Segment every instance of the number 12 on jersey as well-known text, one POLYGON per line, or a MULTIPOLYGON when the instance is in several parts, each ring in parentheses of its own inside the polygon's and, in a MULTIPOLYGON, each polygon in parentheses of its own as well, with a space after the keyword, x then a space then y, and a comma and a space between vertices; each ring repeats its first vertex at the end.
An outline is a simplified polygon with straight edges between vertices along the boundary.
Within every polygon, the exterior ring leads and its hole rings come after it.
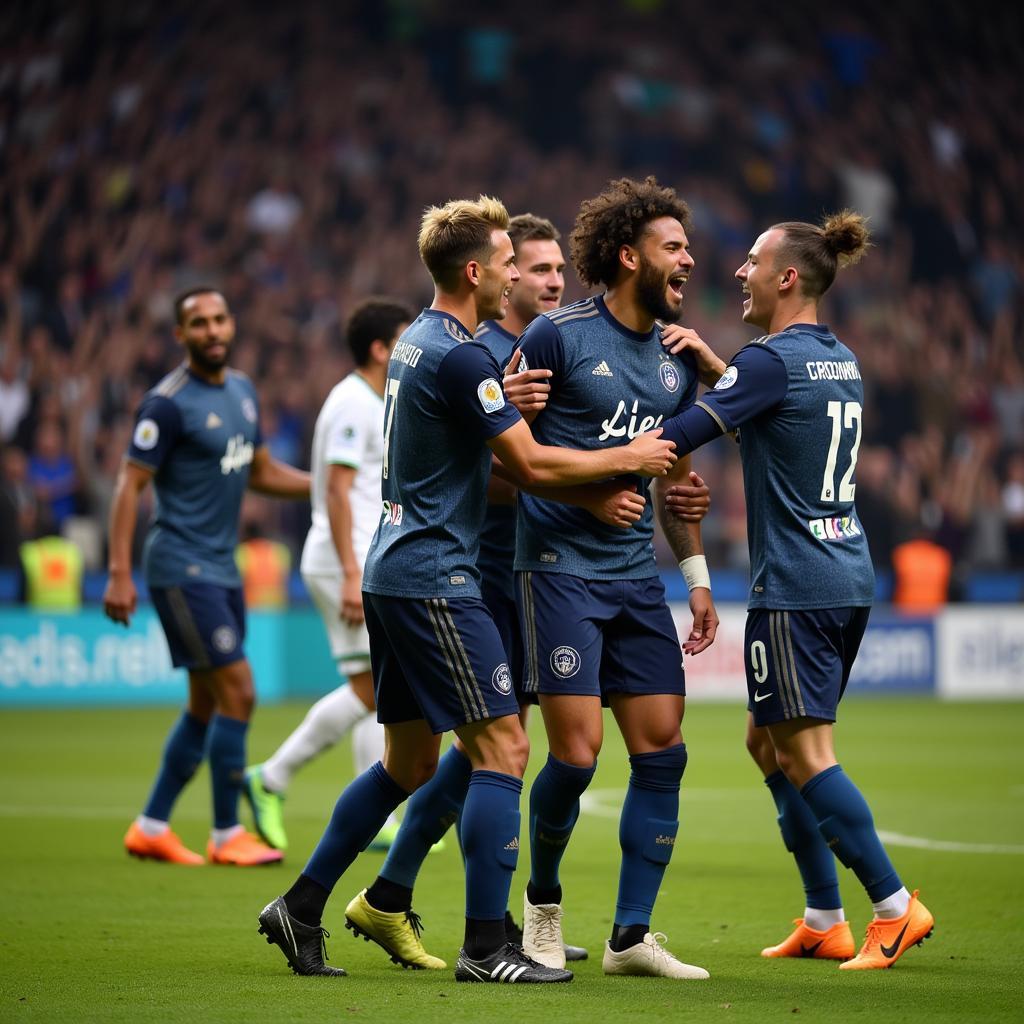
POLYGON ((850 402, 828 401, 827 406, 827 415, 832 420, 831 438, 824 472, 821 496, 821 501, 840 502, 850 502, 854 500, 855 486, 852 482, 858 456, 862 427, 862 408, 859 402, 850 402), (835 471, 842 431, 845 426, 846 429, 856 427, 856 432, 850 455, 850 465, 840 481, 838 497, 835 492, 835 471))
POLYGON ((382 479, 389 479, 389 461, 391 432, 393 427, 397 397, 401 382, 398 378, 388 378, 387 382, 385 399, 387 406, 385 418, 382 471, 382 479))

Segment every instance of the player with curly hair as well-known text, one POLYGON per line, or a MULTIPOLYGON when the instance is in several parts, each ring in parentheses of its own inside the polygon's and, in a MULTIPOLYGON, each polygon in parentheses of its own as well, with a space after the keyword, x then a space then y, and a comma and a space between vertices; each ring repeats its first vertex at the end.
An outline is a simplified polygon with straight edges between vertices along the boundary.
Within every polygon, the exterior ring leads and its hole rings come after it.
MULTIPOLYGON (((602 960, 605 974, 641 974, 681 979, 708 978, 706 970, 682 963, 663 947, 664 936, 650 929, 653 906, 676 840, 679 790, 688 755, 681 735, 685 688, 680 645, 653 554, 653 508, 646 482, 636 481, 645 502, 643 518, 628 534, 605 526, 577 508, 521 492, 518 504, 516 568, 517 601, 525 649, 524 694, 539 701, 550 751, 530 793, 531 874, 524 899, 524 950, 548 966, 564 966, 560 864, 579 813, 579 799, 593 777, 603 737, 602 705, 611 707, 629 753, 631 775, 620 821, 621 868, 614 926, 602 960)), ((600 449, 622 445, 692 405, 698 384, 694 360, 673 358, 659 346, 659 320, 675 320, 681 311, 684 288, 694 263, 688 248, 689 209, 676 193, 650 177, 641 182, 622 178, 582 205, 569 241, 573 263, 584 284, 605 287, 604 293, 535 318, 519 340, 527 366, 550 370, 548 402, 533 420, 534 433, 546 443, 600 449)), ((657 483, 653 502, 689 584, 693 625, 683 649, 697 654, 713 641, 717 624, 698 523, 662 515, 664 487, 657 483)), ((691 466, 682 459, 664 481, 685 482, 691 466)))

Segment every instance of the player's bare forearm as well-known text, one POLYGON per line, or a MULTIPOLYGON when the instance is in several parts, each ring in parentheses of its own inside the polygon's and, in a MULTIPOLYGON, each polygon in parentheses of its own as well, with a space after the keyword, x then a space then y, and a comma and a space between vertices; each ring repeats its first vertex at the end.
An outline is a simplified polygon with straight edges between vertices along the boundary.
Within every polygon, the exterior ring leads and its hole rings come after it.
MULTIPOLYGON (((349 493, 351 485, 351 477, 338 479, 334 475, 339 467, 332 467, 327 490, 326 505, 332 541, 339 558, 343 573, 347 576, 357 576, 361 574, 361 568, 355 554, 352 538, 353 517, 349 493)), ((349 474, 354 475, 350 469, 349 474)))
POLYGON ((136 607, 137 595, 131 573, 131 551, 138 511, 139 496, 152 477, 151 472, 124 460, 118 474, 110 513, 108 547, 108 579, 103 598, 104 612, 114 621, 128 625, 136 607))
POLYGON ((125 459, 119 469, 112 501, 108 529, 108 571, 112 573, 131 573, 131 552, 138 512, 139 496, 151 478, 151 474, 125 459))
POLYGON ((259 493, 273 496, 300 500, 310 498, 310 474, 279 461, 270 456, 266 448, 262 446, 255 452, 248 483, 249 488, 259 493))
POLYGON ((689 478, 691 462, 690 455, 680 458, 670 473, 654 481, 655 501, 655 509, 659 524, 678 562, 695 555, 703 554, 700 522, 689 521, 671 513, 666 505, 666 493, 669 487, 685 482, 689 478))
POLYGON ((642 518, 646 504, 646 497, 638 491, 636 485, 613 481, 561 487, 530 487, 528 493, 545 500, 582 508, 603 523, 622 528, 630 528, 642 518))
POLYGON ((524 488, 570 485, 595 482, 619 475, 632 473, 652 477, 664 475, 675 463, 674 444, 661 439, 660 429, 638 435, 629 444, 589 451, 582 451, 537 444, 525 422, 519 422, 488 442, 517 486, 524 488))
POLYGON ((511 480, 498 470, 501 460, 493 459, 492 464, 492 474, 489 480, 487 496, 488 503, 497 505, 510 506, 515 503, 517 488, 511 480))

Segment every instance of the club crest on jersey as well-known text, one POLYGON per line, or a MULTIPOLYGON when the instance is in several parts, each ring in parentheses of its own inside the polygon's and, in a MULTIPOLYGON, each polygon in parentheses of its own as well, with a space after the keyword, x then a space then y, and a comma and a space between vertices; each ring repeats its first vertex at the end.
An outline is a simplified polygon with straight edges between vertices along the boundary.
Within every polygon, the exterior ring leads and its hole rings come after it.
POLYGON ((257 419, 257 413, 256 406, 251 398, 244 398, 241 403, 241 410, 244 417, 249 423, 255 423, 257 419))
POLYGON ((668 392, 675 393, 678 389, 680 385, 680 375, 675 365, 672 362, 662 361, 659 366, 659 376, 663 385, 668 392))
POLYGON ((569 646, 559 646, 552 653, 550 659, 550 666, 555 673, 563 678, 569 678, 573 676, 579 671, 581 664, 581 659, 577 651, 569 646))
POLYGON ((237 638, 235 630, 231 627, 223 624, 215 629, 211 637, 211 641, 214 648, 220 653, 227 654, 233 651, 237 645, 237 638))
POLYGON ((503 695, 507 695, 511 693, 513 684, 510 670, 507 663, 501 663, 495 670, 492 676, 492 685, 496 691, 503 695))
POLYGON ((253 461, 254 453, 254 446, 251 442, 247 442, 242 434, 237 434, 228 439, 224 454, 220 460, 221 473, 225 475, 245 469, 253 461))
POLYGON ((714 390, 726 390, 730 388, 736 383, 738 376, 738 369, 734 366, 728 366, 723 374, 715 385, 714 390))
POLYGON ((491 377, 481 382, 477 389, 478 398, 485 413, 493 413, 503 408, 505 404, 504 394, 500 383, 491 377))
POLYGON ((154 420, 147 418, 139 421, 134 432, 133 441, 134 445, 140 450, 147 451, 155 447, 159 438, 159 428, 157 424, 154 420))

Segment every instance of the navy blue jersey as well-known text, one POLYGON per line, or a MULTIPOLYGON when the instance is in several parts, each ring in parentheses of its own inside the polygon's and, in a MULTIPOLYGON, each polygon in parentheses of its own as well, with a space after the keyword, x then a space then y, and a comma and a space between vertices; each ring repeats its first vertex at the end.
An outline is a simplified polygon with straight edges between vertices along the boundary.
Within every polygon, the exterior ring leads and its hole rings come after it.
MULTIPOLYGON (((514 601, 515 591, 513 566, 515 554, 516 515, 514 504, 488 503, 486 515, 481 535, 478 565, 483 580, 514 601)), ((500 368, 504 371, 515 350, 517 342, 516 336, 505 329, 497 321, 484 321, 478 329, 474 338, 487 346, 494 356, 500 368)))
MULTIPOLYGON (((529 367, 551 369, 549 403, 532 424, 534 436, 542 444, 587 450, 623 445, 691 405, 696 397, 697 371, 691 355, 671 356, 659 343, 659 327, 644 335, 627 329, 613 317, 599 295, 535 318, 519 340, 529 367)), ((653 544, 653 507, 649 497, 640 521, 628 531, 602 523, 581 508, 546 501, 521 492, 518 501, 516 570, 565 573, 589 579, 638 579, 657 575, 653 544)), ((646 497, 650 480, 636 476, 630 479, 646 497)))
POLYGON ((740 428, 740 447, 744 474, 751 567, 750 608, 807 610, 871 605, 874 592, 873 570, 865 536, 856 516, 854 474, 862 431, 863 386, 856 357, 823 325, 798 324, 749 344, 735 356, 717 386, 676 422, 664 424, 664 434, 684 452, 718 433, 740 428))
POLYGON ((127 452, 128 459, 155 472, 156 514, 144 548, 144 575, 149 586, 170 587, 186 582, 200 582, 232 587, 241 585, 235 559, 240 508, 256 448, 262 444, 256 391, 247 376, 229 369, 223 385, 206 382, 182 365, 146 394, 138 410, 133 437, 127 452))
POLYGON ((479 597, 478 552, 492 458, 486 443, 522 419, 513 406, 505 401, 501 383, 502 373, 491 352, 450 315, 426 308, 400 338, 389 360, 386 398, 381 521, 371 543, 363 573, 363 589, 371 593, 401 597, 479 597))

